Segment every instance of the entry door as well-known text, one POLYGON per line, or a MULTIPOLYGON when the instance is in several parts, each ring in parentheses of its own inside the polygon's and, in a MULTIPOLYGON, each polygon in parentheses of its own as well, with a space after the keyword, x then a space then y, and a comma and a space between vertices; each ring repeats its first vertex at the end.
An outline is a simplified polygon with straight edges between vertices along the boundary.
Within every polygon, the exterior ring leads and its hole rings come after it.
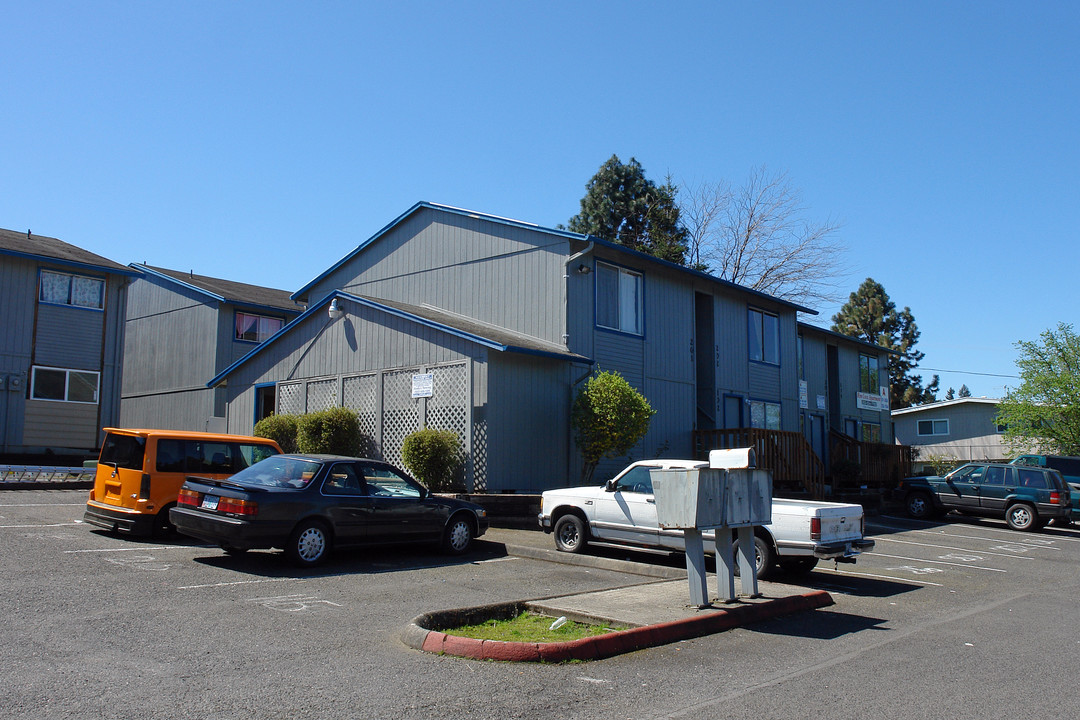
POLYGON ((728 429, 743 427, 743 398, 739 396, 724 395, 724 427, 728 429))
POLYGON ((658 523, 649 467, 636 467, 630 469, 617 479, 615 489, 605 492, 596 502, 596 530, 601 539, 608 539, 648 546, 656 546, 658 538, 658 523))

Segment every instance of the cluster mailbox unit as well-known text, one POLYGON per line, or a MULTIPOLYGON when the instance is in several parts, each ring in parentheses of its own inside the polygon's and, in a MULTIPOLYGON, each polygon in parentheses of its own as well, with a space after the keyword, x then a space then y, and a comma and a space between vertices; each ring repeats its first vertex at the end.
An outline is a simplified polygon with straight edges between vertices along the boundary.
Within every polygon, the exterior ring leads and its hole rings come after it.
POLYGON ((702 608, 709 605, 702 530, 714 530, 718 597, 725 602, 735 601, 734 561, 732 529, 738 534, 738 558, 742 595, 755 597, 759 596, 754 553, 753 526, 771 524, 772 490, 772 471, 756 469, 755 454, 752 448, 710 451, 709 467, 690 469, 657 469, 651 471, 658 522, 660 529, 680 529, 684 532, 686 560, 691 604, 702 608))

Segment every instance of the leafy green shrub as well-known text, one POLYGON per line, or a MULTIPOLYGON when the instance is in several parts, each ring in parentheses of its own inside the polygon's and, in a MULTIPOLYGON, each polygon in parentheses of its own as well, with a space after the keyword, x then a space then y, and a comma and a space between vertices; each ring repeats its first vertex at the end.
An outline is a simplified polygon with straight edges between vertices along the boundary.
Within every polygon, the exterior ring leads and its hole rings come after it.
POLYGON ((298 416, 289 414, 275 414, 261 420, 254 425, 253 436, 275 440, 284 453, 292 453, 297 451, 298 416))
POLYGON ((451 431, 426 428, 407 435, 403 443, 402 450, 403 462, 408 470, 431 490, 437 492, 464 491, 464 485, 454 477, 462 463, 462 456, 460 442, 457 434, 451 431))
POLYGON ((599 461, 605 457, 617 457, 627 455, 636 443, 645 435, 655 411, 644 397, 639 393, 617 372, 602 372, 591 377, 575 398, 571 414, 574 439, 583 456, 584 462, 582 477, 583 483, 588 484, 599 461))
POLYGON ((357 414, 352 410, 342 407, 338 407, 304 415, 299 418, 297 434, 297 451, 304 453, 355 456, 359 453, 362 446, 363 436, 360 430, 357 414))

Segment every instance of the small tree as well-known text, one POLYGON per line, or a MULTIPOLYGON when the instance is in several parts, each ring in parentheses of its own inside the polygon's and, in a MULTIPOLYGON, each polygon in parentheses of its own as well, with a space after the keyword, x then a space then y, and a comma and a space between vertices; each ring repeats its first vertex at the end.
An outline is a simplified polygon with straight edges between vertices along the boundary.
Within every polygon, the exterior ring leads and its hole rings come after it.
POLYGON ((958 398, 964 398, 971 397, 971 393, 968 387, 964 383, 958 391, 958 398))
POLYGON ((463 484, 455 480, 456 474, 462 463, 462 455, 459 437, 454 431, 425 428, 407 435, 403 443, 402 450, 403 461, 409 471, 430 489, 437 492, 444 492, 464 490, 463 484))
POLYGON ((363 436, 360 430, 357 414, 348 408, 338 407, 301 416, 298 421, 297 440, 297 450, 304 453, 354 456, 359 454, 362 444, 363 436))
POLYGON ((600 460, 606 457, 618 457, 628 454, 632 447, 645 435, 655 411, 644 397, 616 372, 602 372, 591 377, 579 392, 573 404, 571 420, 575 441, 583 455, 582 482, 588 485, 600 460))
POLYGON ((1037 446, 1045 452, 1066 455, 1080 455, 1080 338, 1070 324, 1060 323, 1056 331, 1045 330, 1038 341, 1022 341, 1015 344, 1020 353, 1017 362, 1021 381, 1019 387, 1007 390, 998 410, 996 423, 1005 427, 1004 440, 1011 449, 1022 450, 1037 446))
POLYGON ((297 451, 298 416, 289 414, 276 414, 264 418, 255 424, 253 431, 253 436, 275 440, 284 453, 292 453, 297 451))

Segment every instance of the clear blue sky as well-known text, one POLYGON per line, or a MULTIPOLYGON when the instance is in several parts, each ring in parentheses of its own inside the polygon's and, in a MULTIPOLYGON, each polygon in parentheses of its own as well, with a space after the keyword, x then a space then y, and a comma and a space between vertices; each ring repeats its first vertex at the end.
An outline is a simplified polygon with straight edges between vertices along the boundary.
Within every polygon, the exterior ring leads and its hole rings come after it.
MULTIPOLYGON (((65 2, 1 0, 0 227, 55 236, 121 263, 140 262, 290 290, 296 290, 417 201, 426 199, 554 227, 577 212, 586 181, 611 154, 637 158, 654 180, 740 182, 757 165, 788 173, 814 220, 839 219, 852 291, 869 275, 881 283, 899 307, 910 306, 922 333, 923 367, 970 373, 942 372, 942 390, 967 384, 975 395, 999 396, 1015 371, 1015 342, 1076 318, 1079 257, 1080 10, 1075 2, 782 2, 778 3, 518 2, 65 2)), ((836 307, 822 307, 816 322, 827 324, 836 307)))

